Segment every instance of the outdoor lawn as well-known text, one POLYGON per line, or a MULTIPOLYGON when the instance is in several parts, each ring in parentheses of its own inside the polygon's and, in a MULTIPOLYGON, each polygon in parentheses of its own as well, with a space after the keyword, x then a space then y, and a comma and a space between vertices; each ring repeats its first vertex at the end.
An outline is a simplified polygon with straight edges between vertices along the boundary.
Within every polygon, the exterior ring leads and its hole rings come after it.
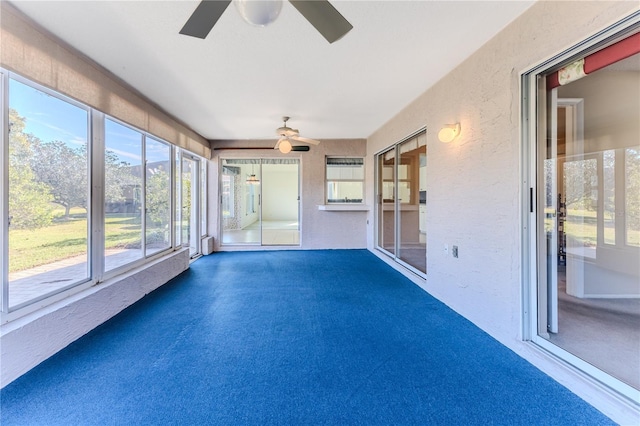
MULTIPOLYGON (((63 219, 64 211, 61 209, 56 212, 57 217, 51 225, 36 229, 10 229, 9 236, 9 272, 16 272, 47 264, 75 256, 85 254, 87 250, 87 222, 85 209, 74 208, 68 219, 63 219)), ((106 249, 129 248, 140 248, 141 242, 141 229, 140 218, 133 214, 108 214, 106 218, 105 243, 106 249)), ((585 246, 595 246, 597 233, 596 211, 577 210, 569 209, 565 229, 568 238, 572 238, 577 241, 583 241, 585 246)), ((629 229, 627 236, 627 244, 640 247, 640 230, 629 229)), ((605 221, 605 236, 613 239, 615 232, 611 222, 605 221)))
MULTIPOLYGON (((87 227, 86 210, 79 208, 71 209, 70 219, 63 219, 64 210, 56 211, 57 218, 51 225, 37 229, 11 229, 9 233, 9 272, 16 272, 86 253, 87 249, 87 227)), ((141 235, 140 218, 130 214, 109 214, 106 219, 106 249, 140 247, 141 235)))

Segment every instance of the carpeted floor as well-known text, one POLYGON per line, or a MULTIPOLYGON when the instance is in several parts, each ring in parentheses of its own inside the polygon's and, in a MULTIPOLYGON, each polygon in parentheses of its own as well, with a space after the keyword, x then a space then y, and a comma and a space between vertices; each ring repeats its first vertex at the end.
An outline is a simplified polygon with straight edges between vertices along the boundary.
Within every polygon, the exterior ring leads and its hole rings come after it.
POLYGON ((191 269, 1 390, 1 425, 179 424, 260 425, 314 425, 318 424, 359 425, 561 425, 612 424, 606 417, 426 293, 366 250, 216 253, 192 263, 191 269))

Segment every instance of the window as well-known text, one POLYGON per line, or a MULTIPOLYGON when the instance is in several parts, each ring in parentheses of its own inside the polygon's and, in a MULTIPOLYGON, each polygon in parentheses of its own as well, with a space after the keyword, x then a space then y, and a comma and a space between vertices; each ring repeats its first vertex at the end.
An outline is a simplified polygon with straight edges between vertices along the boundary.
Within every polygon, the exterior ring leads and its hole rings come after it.
POLYGON ((89 181, 89 111, 77 103, 39 87, 11 78, 9 82, 8 200, 9 229, 8 234, 8 304, 5 308, 14 309, 89 280, 89 181))
POLYGON ((145 141, 145 169, 144 173, 145 179, 145 251, 147 256, 169 248, 171 244, 171 158, 171 147, 166 143, 147 137, 145 141))
POLYGON ((8 98, 0 121, 9 127, 9 140, 3 139, 0 165, 4 183, 0 189, 3 198, 0 213, 5 226, 1 229, 2 243, 1 283, 2 287, 2 314, 31 306, 30 310, 36 309, 35 302, 58 299, 55 295, 88 287, 103 279, 144 263, 146 258, 171 251, 178 224, 175 197, 179 190, 190 195, 189 206, 193 206, 187 219, 194 230, 191 247, 199 249, 200 225, 205 226, 204 209, 206 204, 205 159, 190 154, 195 167, 193 175, 199 182, 178 182, 174 175, 175 161, 182 151, 161 140, 59 94, 13 74, 0 71, 0 94, 8 98))
POLYGON ((364 191, 364 158, 348 158, 326 157, 326 180, 327 184, 326 199, 326 203, 362 203, 364 191))
POLYGON ((105 219, 104 223, 105 231, 104 249, 105 253, 105 271, 109 271, 143 257, 142 242, 142 203, 141 190, 143 186, 143 179, 142 156, 143 134, 110 119, 105 119, 105 219))

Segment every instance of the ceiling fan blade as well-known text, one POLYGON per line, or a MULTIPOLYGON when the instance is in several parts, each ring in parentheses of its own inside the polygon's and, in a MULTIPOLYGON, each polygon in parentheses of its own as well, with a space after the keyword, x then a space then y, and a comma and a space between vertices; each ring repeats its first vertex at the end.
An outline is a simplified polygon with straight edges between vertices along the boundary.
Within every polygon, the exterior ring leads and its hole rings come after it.
POLYGON ((290 2, 321 34, 329 43, 333 43, 341 38, 350 31, 354 27, 326 0, 290 0, 290 2))
POLYGON ((180 31, 180 34, 187 35, 203 39, 207 36, 213 27, 231 2, 231 0, 202 0, 180 31))
POLYGON ((306 143, 314 145, 317 145, 321 142, 316 140, 308 138, 297 136, 291 136, 290 139, 300 142, 306 143))

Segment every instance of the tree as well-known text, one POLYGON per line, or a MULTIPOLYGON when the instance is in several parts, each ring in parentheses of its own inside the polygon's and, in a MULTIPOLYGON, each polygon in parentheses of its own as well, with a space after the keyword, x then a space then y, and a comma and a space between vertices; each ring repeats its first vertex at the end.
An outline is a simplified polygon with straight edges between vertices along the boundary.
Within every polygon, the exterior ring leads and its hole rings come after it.
POLYGON ((53 210, 50 204, 53 200, 48 186, 41 182, 37 181, 36 176, 31 167, 33 137, 24 133, 24 118, 20 116, 16 110, 10 108, 9 113, 10 130, 9 139, 9 215, 12 228, 36 228, 49 225, 53 218, 53 210))
POLYGON ((31 166, 35 173, 38 180, 50 187, 54 203, 61 205, 65 208, 65 217, 68 218, 70 209, 74 207, 87 208, 87 195, 88 191, 87 182, 87 155, 86 145, 79 148, 72 148, 62 141, 54 141, 46 143, 33 144, 34 153, 31 166))
POLYGON ((587 159, 583 160, 578 160, 568 161, 564 163, 564 180, 566 204, 568 209, 583 210, 595 210, 597 207, 597 188, 598 184, 597 163, 596 159, 587 159))
POLYGON ((162 165, 153 169, 147 170, 146 201, 146 208, 147 218, 155 225, 161 225, 168 222, 170 217, 170 178, 169 174, 162 165))
POLYGON ((105 203, 119 203, 125 201, 124 188, 139 185, 139 179, 132 174, 132 168, 130 164, 120 160, 119 156, 114 152, 110 150, 105 150, 105 203))
POLYGON ((626 180, 625 185, 626 207, 626 219, 627 229, 640 233, 640 147, 626 148, 625 163, 625 170, 626 180))

